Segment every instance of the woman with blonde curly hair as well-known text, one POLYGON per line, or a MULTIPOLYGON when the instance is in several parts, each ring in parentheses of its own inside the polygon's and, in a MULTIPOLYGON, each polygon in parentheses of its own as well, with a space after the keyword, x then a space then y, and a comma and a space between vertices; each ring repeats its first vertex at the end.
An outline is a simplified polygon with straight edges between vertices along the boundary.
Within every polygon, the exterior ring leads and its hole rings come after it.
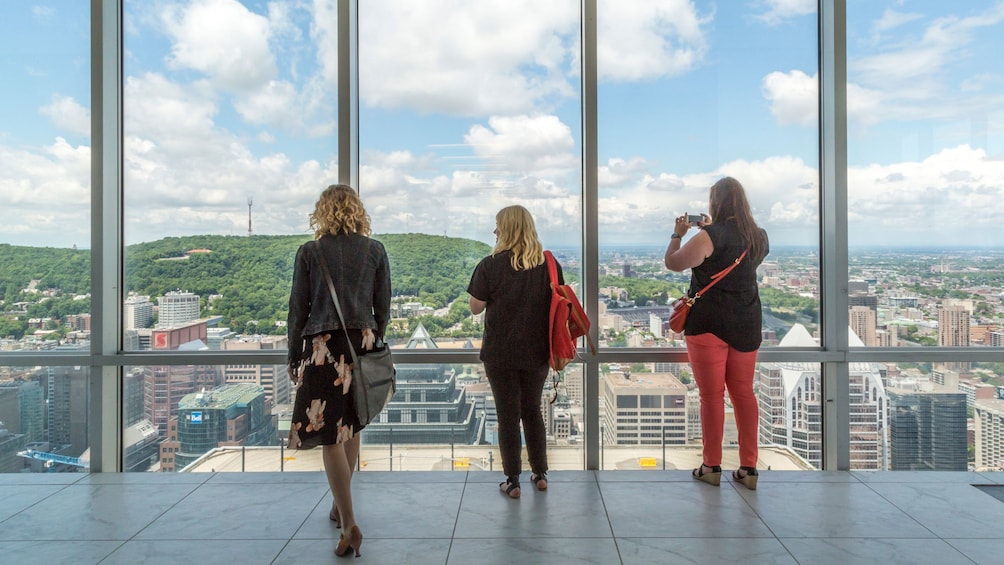
POLYGON ((344 529, 335 552, 342 556, 352 548, 358 556, 363 536, 355 520, 350 483, 359 453, 361 425, 356 415, 350 390, 352 369, 349 341, 358 353, 384 347, 383 338, 388 323, 391 290, 388 258, 383 244, 370 238, 370 220, 355 189, 338 183, 323 191, 309 220, 315 239, 302 245, 296 253, 288 317, 288 373, 297 388, 288 447, 301 449, 322 446, 323 465, 334 498, 329 517, 344 529), (326 264, 335 287, 347 331, 342 331, 342 324, 333 303, 321 265, 326 264))
MULTIPOLYGON (((497 241, 493 251, 476 266, 467 290, 472 313, 476 315, 485 310, 485 328, 480 356, 496 402, 500 450, 506 481, 500 484, 500 490, 511 498, 520 498, 521 449, 520 428, 522 424, 531 472, 531 482, 538 491, 547 489, 546 433, 540 408, 542 390, 549 371, 549 351, 548 324, 551 294, 550 281, 542 246, 539 241, 532 216, 524 207, 516 205, 504 208, 497 213, 495 234, 497 241)), ((558 264, 558 281, 563 284, 562 270, 558 264)))

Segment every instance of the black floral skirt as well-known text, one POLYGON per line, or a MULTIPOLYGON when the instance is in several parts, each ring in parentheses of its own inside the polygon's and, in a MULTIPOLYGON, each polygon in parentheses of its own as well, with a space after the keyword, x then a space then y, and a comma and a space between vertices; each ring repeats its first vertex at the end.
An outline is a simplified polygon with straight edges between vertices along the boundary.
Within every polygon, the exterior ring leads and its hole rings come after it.
MULTIPOLYGON (((356 415, 352 398, 352 372, 351 355, 344 331, 338 330, 315 335, 307 340, 312 345, 303 355, 298 367, 294 367, 294 374, 299 375, 288 443, 290 449, 308 449, 321 445, 339 444, 351 439, 363 429, 356 415)), ((359 330, 349 329, 348 333, 353 342, 358 355, 373 348, 374 337, 371 329, 359 330)))

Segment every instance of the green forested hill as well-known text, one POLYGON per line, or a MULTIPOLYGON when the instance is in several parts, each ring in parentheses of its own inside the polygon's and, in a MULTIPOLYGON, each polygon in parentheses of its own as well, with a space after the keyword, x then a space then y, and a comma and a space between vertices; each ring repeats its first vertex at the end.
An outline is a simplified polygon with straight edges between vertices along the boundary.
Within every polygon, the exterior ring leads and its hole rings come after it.
MULTIPOLYGON (((221 315, 226 323, 236 331, 254 331, 252 320, 256 320, 259 332, 270 333, 276 320, 285 320, 295 251, 311 236, 220 236, 207 235, 170 238, 128 246, 125 255, 125 291, 153 297, 175 290, 190 291, 202 297, 205 315, 221 315), (209 253, 192 253, 185 259, 186 251, 208 249, 209 253), (212 295, 220 296, 209 304, 208 298, 212 295)), ((389 234, 373 236, 386 246, 391 263, 392 289, 394 296, 417 296, 421 302, 434 307, 443 307, 464 292, 471 273, 478 260, 490 252, 490 246, 473 240, 421 234, 389 234)), ((39 280, 38 289, 56 288, 67 294, 85 294, 90 291, 89 251, 9 246, 4 244, 0 249, 0 289, 7 304, 32 298, 19 294, 31 280, 39 280)), ((33 307, 29 312, 31 317, 60 316, 71 312, 59 307, 60 299, 33 307)), ((86 312, 89 304, 76 305, 86 312)))

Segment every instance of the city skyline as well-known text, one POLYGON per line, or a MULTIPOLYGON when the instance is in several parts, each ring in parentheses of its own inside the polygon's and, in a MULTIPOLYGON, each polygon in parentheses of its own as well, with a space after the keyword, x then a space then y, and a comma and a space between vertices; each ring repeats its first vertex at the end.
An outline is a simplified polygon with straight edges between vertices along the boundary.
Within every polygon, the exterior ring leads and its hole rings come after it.
MULTIPOLYGON (((519 201, 535 213, 542 239, 550 246, 573 246, 580 234, 580 108, 577 1, 547 4, 439 2, 440 10, 415 9, 407 3, 375 0, 360 5, 360 189, 378 233, 422 232, 491 241, 494 213, 500 206, 519 201), (531 22, 512 18, 528 8, 540 16, 531 22)), ((747 185, 756 216, 778 246, 818 241, 816 2, 767 1, 728 6, 668 0, 658 2, 599 3, 599 233, 601 246, 662 242, 671 216, 705 207, 708 185, 721 175, 734 175, 747 185)), ((306 217, 319 190, 337 178, 334 100, 334 2, 309 4, 197 0, 125 4, 124 88, 126 244, 194 233, 245 234, 247 194, 255 194, 254 233, 307 234, 306 217)), ((1004 82, 994 60, 1004 19, 1004 3, 851 2, 848 6, 848 223, 850 245, 992 245, 1001 241, 994 219, 1004 214, 1004 135, 1000 112, 1004 82), (951 222, 924 221, 949 213, 951 222)), ((87 7, 71 1, 9 7, 1 46, 29 57, 5 60, 2 69, 22 87, 4 92, 0 142, 0 185, 8 196, 0 242, 32 246, 89 247, 90 91, 87 7)))

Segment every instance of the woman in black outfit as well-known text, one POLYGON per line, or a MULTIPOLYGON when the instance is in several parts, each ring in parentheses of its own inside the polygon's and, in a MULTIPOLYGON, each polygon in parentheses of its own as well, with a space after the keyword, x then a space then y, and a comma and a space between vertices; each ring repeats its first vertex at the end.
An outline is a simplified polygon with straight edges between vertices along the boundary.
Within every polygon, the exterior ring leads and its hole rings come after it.
POLYGON ((758 351, 762 340, 762 315, 756 271, 770 250, 766 232, 755 223, 743 186, 733 177, 724 177, 710 188, 709 205, 710 217, 699 223, 700 231, 682 245, 682 240, 691 226, 686 215, 677 218, 665 256, 665 266, 672 271, 691 269, 691 281, 688 295, 692 297, 706 286, 715 275, 734 263, 734 268, 695 301, 687 318, 684 331, 689 360, 699 391, 703 449, 703 462, 691 474, 696 479, 715 486, 720 485, 724 418, 724 394, 726 387, 734 410, 738 435, 740 467, 732 473, 733 480, 752 490, 756 488, 758 477, 758 402, 753 389, 758 351))
POLYGON ((345 556, 351 547, 359 556, 362 536, 354 516, 350 483, 359 453, 361 425, 355 413, 352 397, 352 366, 348 338, 358 354, 380 347, 388 323, 391 289, 388 257, 382 244, 370 238, 370 219, 354 189, 345 185, 331 185, 322 193, 310 218, 310 227, 315 230, 315 240, 302 245, 296 253, 288 317, 288 370, 291 380, 298 384, 288 446, 295 450, 321 445, 324 468, 334 498, 329 517, 344 530, 334 553, 345 556), (320 254, 324 259, 337 292, 348 335, 343 330, 320 264, 320 254))
MULTIPOLYGON (((549 275, 532 216, 524 207, 516 205, 501 209, 496 216, 496 244, 490 256, 484 258, 474 270, 468 289, 471 312, 475 315, 485 311, 485 328, 480 356, 496 402, 500 450, 506 481, 500 484, 500 490, 511 498, 520 498, 521 447, 519 427, 522 423, 534 487, 544 491, 547 487, 546 431, 540 409, 542 392, 549 370, 548 324, 551 292, 549 275)), ((558 280, 563 284, 562 270, 558 264, 558 280)))

